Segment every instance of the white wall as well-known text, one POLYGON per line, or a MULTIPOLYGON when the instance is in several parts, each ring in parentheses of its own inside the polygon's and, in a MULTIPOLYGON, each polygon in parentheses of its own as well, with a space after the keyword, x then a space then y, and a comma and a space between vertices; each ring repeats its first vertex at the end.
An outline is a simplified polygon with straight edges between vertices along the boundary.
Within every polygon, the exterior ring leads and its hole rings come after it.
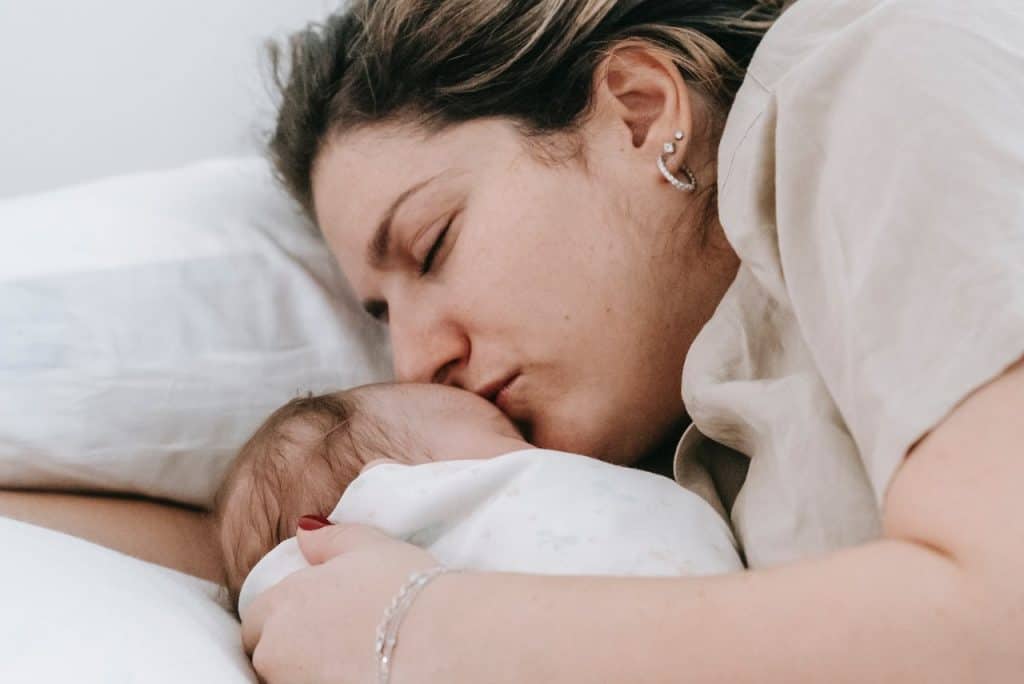
POLYGON ((342 0, 0 0, 0 197, 41 190, 112 174, 166 167, 205 157, 258 151, 260 134, 270 126, 272 111, 262 40, 272 35, 280 37, 339 6, 342 0))

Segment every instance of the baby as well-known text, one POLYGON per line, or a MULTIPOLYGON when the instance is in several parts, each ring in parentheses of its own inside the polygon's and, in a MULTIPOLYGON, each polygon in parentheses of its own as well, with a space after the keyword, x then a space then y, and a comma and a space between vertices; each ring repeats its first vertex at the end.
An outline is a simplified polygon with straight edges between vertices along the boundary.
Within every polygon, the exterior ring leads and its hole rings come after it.
POLYGON ((214 500, 214 512, 230 599, 237 608, 243 581, 278 554, 277 567, 265 567, 260 589, 270 585, 267 577, 296 569, 302 560, 292 539, 299 516, 313 514, 369 524, 424 547, 446 564, 494 570, 591 574, 701 574, 742 568, 729 527, 708 503, 663 477, 570 454, 536 449, 497 407, 472 393, 437 385, 379 384, 326 395, 294 399, 273 413, 240 450, 214 500))
POLYGON ((377 384, 335 393, 294 399, 275 411, 243 446, 230 467, 214 499, 214 513, 225 570, 225 583, 235 606, 243 579, 260 559, 282 541, 295 535, 298 517, 308 514, 325 515, 334 509, 347 487, 369 463, 398 462, 413 465, 445 459, 483 459, 532 447, 500 409, 475 394, 443 386, 407 384, 377 384))

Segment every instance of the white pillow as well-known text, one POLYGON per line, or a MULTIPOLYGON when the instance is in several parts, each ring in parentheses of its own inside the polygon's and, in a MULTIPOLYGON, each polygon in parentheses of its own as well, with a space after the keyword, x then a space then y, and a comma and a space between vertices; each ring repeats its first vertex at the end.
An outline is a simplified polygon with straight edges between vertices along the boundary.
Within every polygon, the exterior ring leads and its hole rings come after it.
POLYGON ((383 330, 360 310, 316 231, 274 182, 266 161, 254 159, 211 161, 172 171, 115 178, 59 191, 0 202, 0 486, 132 492, 207 507, 234 452, 271 411, 293 396, 386 379, 390 374, 383 330))
POLYGON ((0 660, 0 682, 74 682, 84 684, 143 682, 150 684, 214 683, 221 684, 254 684, 257 680, 242 649, 238 622, 218 600, 222 589, 217 585, 61 533, 0 517, 0 543, 4 550, 0 573, 0 640, 3 656, 0 660))

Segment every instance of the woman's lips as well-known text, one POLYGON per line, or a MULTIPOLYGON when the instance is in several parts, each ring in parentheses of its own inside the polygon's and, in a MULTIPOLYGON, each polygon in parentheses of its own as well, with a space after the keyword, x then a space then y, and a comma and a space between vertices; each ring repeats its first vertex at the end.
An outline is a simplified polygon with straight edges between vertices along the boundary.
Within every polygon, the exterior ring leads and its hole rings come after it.
POLYGON ((524 440, 533 444, 533 437, 534 427, 529 415, 527 408, 523 402, 521 374, 515 374, 495 395, 493 402, 514 425, 524 440))
POLYGON ((514 393, 516 388, 517 380, 521 377, 520 374, 515 374, 498 390, 493 399, 493 403, 505 414, 513 417, 510 412, 510 408, 514 398, 514 393))
POLYGON ((475 393, 494 404, 519 430, 522 435, 531 435, 532 429, 529 419, 529 414, 522 395, 523 389, 522 375, 521 371, 515 371, 504 378, 493 382, 479 388, 475 393))

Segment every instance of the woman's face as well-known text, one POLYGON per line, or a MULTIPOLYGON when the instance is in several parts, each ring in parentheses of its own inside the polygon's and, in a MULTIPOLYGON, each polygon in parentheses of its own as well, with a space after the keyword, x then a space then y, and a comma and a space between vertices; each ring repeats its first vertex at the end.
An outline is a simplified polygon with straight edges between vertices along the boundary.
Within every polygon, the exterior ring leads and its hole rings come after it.
POLYGON ((502 120, 478 120, 429 136, 398 126, 370 128, 332 139, 321 153, 312 179, 317 219, 334 254, 366 308, 389 325, 397 378, 402 381, 442 382, 475 392, 495 403, 537 446, 587 454, 618 463, 632 463, 676 429, 685 415, 680 396, 680 371, 690 342, 716 306, 735 269, 713 267, 696 231, 678 224, 688 198, 661 181, 655 163, 661 139, 644 155, 634 148, 628 128, 588 135, 587 168, 578 163, 546 164, 529 153, 515 127, 502 120))

